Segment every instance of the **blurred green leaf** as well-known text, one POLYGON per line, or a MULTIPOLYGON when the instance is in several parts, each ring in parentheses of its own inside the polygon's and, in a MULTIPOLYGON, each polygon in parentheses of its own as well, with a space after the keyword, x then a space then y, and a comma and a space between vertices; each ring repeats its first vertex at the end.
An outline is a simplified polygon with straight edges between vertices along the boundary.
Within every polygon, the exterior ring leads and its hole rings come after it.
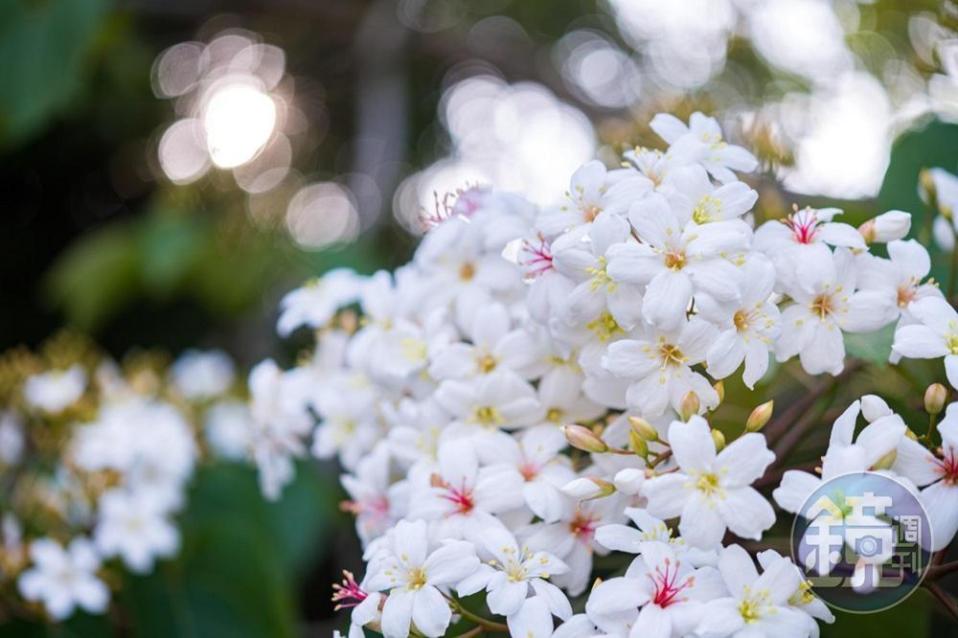
POLYGON ((895 325, 891 324, 875 332, 854 334, 848 333, 844 335, 844 342, 848 354, 868 362, 878 365, 884 365, 888 362, 894 337, 895 325))
POLYGON ((49 118, 66 109, 82 85, 81 72, 110 4, 107 0, 48 0, 42 1, 6 0, 0 4, 0 78, 0 145, 8 145, 23 140, 40 129, 49 118))
POLYGON ((869 614, 854 614, 838 611, 834 612, 836 617, 835 623, 830 625, 822 625, 821 638, 845 638, 849 636, 876 637, 928 636, 930 623, 929 604, 929 593, 920 589, 900 604, 887 610, 869 614))
POLYGON ((48 276, 46 284, 47 295, 53 303, 64 310, 71 323, 84 330, 89 330, 100 323, 103 319, 119 309, 137 293, 139 280, 139 258, 137 254, 134 230, 130 225, 117 223, 89 234, 72 245, 57 261, 48 276))
POLYGON ((208 226, 200 216, 158 212, 147 217, 138 238, 143 283, 152 292, 161 296, 168 295, 182 282, 187 273, 195 267, 204 244, 208 240, 209 230, 208 226))
POLYGON ((187 512, 182 516, 183 548, 177 560, 163 564, 150 576, 129 578, 120 598, 134 636, 144 638, 178 636, 230 636, 234 638, 284 637, 296 635, 296 580, 300 570, 308 569, 336 513, 335 494, 310 466, 303 465, 279 502, 271 505, 262 499, 252 470, 234 465, 221 465, 201 470, 193 488, 187 512))

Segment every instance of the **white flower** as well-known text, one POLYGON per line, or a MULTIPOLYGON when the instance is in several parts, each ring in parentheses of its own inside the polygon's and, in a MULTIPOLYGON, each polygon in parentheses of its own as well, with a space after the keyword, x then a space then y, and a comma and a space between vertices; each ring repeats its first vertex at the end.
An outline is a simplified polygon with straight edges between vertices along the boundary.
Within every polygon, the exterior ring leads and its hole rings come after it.
POLYGON ((717 325, 720 331, 709 348, 706 358, 708 373, 714 378, 720 379, 729 376, 744 362, 743 381, 751 390, 767 371, 769 363, 769 351, 773 348, 779 333, 780 312, 771 299, 775 281, 775 270, 771 263, 757 254, 746 261, 742 268, 743 276, 741 301, 737 304, 721 305, 705 295, 697 299, 699 315, 717 325))
POLYGON ((945 370, 950 384, 954 387, 958 387, 958 313, 947 301, 939 297, 926 297, 911 304, 908 309, 917 323, 901 326, 896 330, 892 350, 903 357, 914 358, 944 358, 945 370))
POLYGON ((357 533, 364 546, 382 534, 398 520, 404 513, 408 498, 408 483, 404 481, 391 482, 389 449, 386 445, 380 444, 370 454, 359 461, 355 474, 345 474, 341 476, 341 482, 351 499, 342 505, 355 515, 357 533))
POLYGON ((820 631, 818 626, 814 619, 818 619, 830 624, 835 621, 835 617, 824 601, 812 592, 811 583, 805 580, 798 567, 789 559, 782 556, 773 550, 765 550, 757 554, 757 559, 763 571, 782 569, 777 563, 784 562, 792 569, 799 573, 801 580, 798 590, 788 600, 788 605, 802 612, 808 626, 808 635, 814 638, 818 638, 820 631))
POLYGON ((682 537, 694 546, 709 549, 720 543, 727 528, 740 537, 757 539, 776 522, 774 512, 769 504, 750 484, 762 476, 775 457, 767 448, 764 436, 758 433, 747 433, 738 438, 717 454, 708 424, 702 417, 693 416, 687 423, 673 422, 669 428, 668 440, 680 471, 649 478, 642 487, 650 513, 664 519, 680 517, 679 529, 682 537))
POLYGON ((95 545, 104 557, 120 556, 128 568, 135 572, 146 573, 152 570, 155 557, 171 557, 179 548, 179 534, 176 528, 168 519, 162 503, 158 503, 146 494, 131 493, 115 489, 103 494, 98 501, 99 518, 94 534, 95 545))
POLYGON ((213 451, 218 455, 224 458, 234 460, 241 460, 249 454, 253 435, 254 425, 249 408, 244 402, 232 400, 218 402, 207 411, 204 426, 205 434, 213 451))
POLYGON ((87 375, 81 365, 77 364, 65 370, 57 370, 36 374, 27 378, 24 384, 23 391, 24 398, 29 405, 51 414, 58 414, 74 403, 82 396, 87 384, 87 375))
POLYGON ((26 600, 41 602, 54 620, 61 621, 70 616, 77 606, 90 613, 102 613, 108 605, 109 595, 107 587, 96 575, 101 563, 89 540, 77 537, 73 539, 66 550, 54 540, 44 538, 33 541, 29 550, 32 566, 20 575, 17 586, 26 600))
POLYGON ((22 422, 18 416, 13 411, 1 411, 0 416, 0 467, 16 465, 20 460, 25 446, 25 439, 22 422))
POLYGON ((525 505, 537 516, 546 522, 553 522, 562 517, 570 505, 560 492, 561 487, 575 476, 570 460, 559 452, 568 445, 560 429, 553 425, 543 425, 530 428, 522 432, 518 438, 490 438, 477 443, 477 450, 481 458, 488 464, 486 469, 488 473, 503 472, 513 475, 510 480, 520 482, 525 505))
POLYGON ((724 140, 717 120, 695 111, 690 117, 688 125, 672 115, 662 113, 655 115, 650 124, 651 128, 671 146, 668 152, 695 159, 714 177, 725 184, 737 180, 733 171, 752 172, 758 164, 754 156, 742 147, 728 144, 724 140))
POLYGON ((713 568, 695 568, 686 561, 677 557, 673 550, 668 544, 656 541, 646 541, 641 544, 639 557, 632 564, 624 576, 605 580, 593 589, 586 604, 586 613, 595 624, 606 631, 614 632, 622 628, 623 620, 629 618, 629 637, 655 636, 665 638, 690 635, 700 619, 702 603, 725 593, 713 568))
POLYGON ((554 258, 553 263, 558 272, 575 282, 575 286, 563 305, 562 318, 571 325, 588 325, 597 321, 605 314, 610 316, 621 328, 629 329, 641 319, 642 299, 641 289, 627 283, 613 280, 608 271, 609 256, 616 245, 629 239, 629 222, 619 216, 609 213, 601 213, 590 226, 560 237, 552 245, 554 258))
POLYGON ((503 472, 496 468, 486 467, 480 468, 477 456, 469 439, 453 439, 440 445, 437 470, 428 477, 429 485, 415 486, 410 498, 409 518, 441 521, 439 527, 441 536, 447 538, 470 538, 488 524, 493 515, 515 509, 523 505, 522 478, 517 473, 503 472))
POLYGON ((285 337, 297 328, 304 325, 313 328, 319 328, 327 324, 339 309, 356 301, 363 278, 351 270, 343 268, 330 271, 324 274, 322 278, 314 280, 304 286, 289 293, 280 301, 281 313, 277 327, 279 334, 285 337))
POLYGON ((529 548, 535 551, 548 551, 563 560, 569 568, 568 572, 558 575, 552 579, 554 583, 564 588, 572 597, 580 594, 588 584, 591 575, 593 553, 606 554, 607 550, 603 546, 595 544, 595 531, 604 525, 624 520, 621 499, 614 495, 607 498, 579 503, 565 514, 561 520, 553 523, 535 523, 521 530, 519 534, 529 548))
POLYGON ((740 218, 750 210, 757 200, 758 194, 746 184, 737 180, 715 187, 704 169, 696 164, 673 171, 668 179, 669 185, 673 189, 669 196, 669 200, 681 219, 699 224, 740 218))
POLYGON ((643 314, 646 320, 664 329, 675 329, 682 323, 694 295, 705 293, 722 302, 734 302, 740 299, 740 274, 737 268, 723 257, 748 248, 752 231, 740 220, 717 221, 701 225, 682 220, 661 195, 653 195, 633 205, 628 218, 642 242, 621 243, 609 249, 607 273, 613 283, 648 284, 643 302, 643 314))
POLYGON ((218 350, 203 351, 193 350, 187 350, 174 363, 171 369, 173 384, 182 395, 189 399, 204 399, 214 397, 222 394, 228 390, 234 380, 234 366, 232 361, 225 352, 218 350))
POLYGON ((609 172, 599 160, 593 160, 580 167, 572 176, 569 190, 566 194, 567 201, 556 208, 544 211, 536 221, 537 228, 549 238, 569 230, 592 223, 603 212, 615 215, 625 215, 630 204, 651 190, 652 184, 650 180, 631 170, 617 169, 609 172))
POLYGON ((837 249, 832 258, 826 250, 824 258, 820 255, 804 266, 800 276, 785 289, 795 302, 782 312, 780 337, 777 346, 777 357, 780 362, 798 354, 804 370, 810 374, 830 373, 837 376, 843 369, 845 352, 843 332, 868 332, 875 331, 893 320, 897 311, 894 296, 890 290, 856 290, 857 280, 854 258, 847 250, 837 249))
POLYGON ((718 567, 730 595, 707 603, 695 634, 704 638, 717 638, 731 636, 739 638, 764 636, 778 638, 804 638, 810 634, 809 620, 803 612, 788 604, 789 599, 799 591, 801 580, 798 570, 787 560, 772 562, 760 576, 752 559, 744 549, 737 545, 731 545, 723 550, 719 558, 718 567))
POLYGON ((520 547, 514 536, 503 525, 491 525, 483 529, 481 541, 484 552, 480 554, 484 561, 475 573, 459 583, 457 589, 460 595, 467 596, 484 589, 487 593, 486 603, 493 614, 509 617, 519 612, 531 591, 545 600, 552 614, 564 620, 572 616, 571 605, 563 593, 547 580, 556 574, 565 573, 569 569, 563 562, 547 551, 534 552, 520 547))
POLYGON ((365 584, 369 591, 389 591, 382 612, 382 632, 386 638, 406 638, 412 625, 422 634, 431 638, 442 636, 451 621, 451 611, 440 588, 451 587, 474 573, 480 565, 473 544, 465 541, 448 541, 430 553, 426 525, 423 521, 414 522, 400 521, 387 538, 387 543, 382 546, 382 554, 375 562, 375 571, 367 576, 365 584))
POLYGON ((958 531, 958 404, 953 403, 948 406, 946 415, 937 428, 942 440, 942 444, 937 454, 933 454, 921 444, 907 437, 902 437, 898 444, 896 459, 892 469, 922 487, 920 499, 928 515, 932 530, 933 552, 947 547, 958 531))
POLYGON ((488 430, 505 429, 512 429, 534 424, 541 421, 542 410, 532 386, 509 370, 498 370, 483 376, 477 381, 444 381, 436 391, 435 398, 438 404, 461 423, 488 430))
POLYGON ((923 279, 928 276, 931 268, 931 261, 926 249, 914 239, 906 241, 890 241, 887 246, 889 259, 882 259, 865 253, 859 256, 859 276, 858 287, 863 290, 876 290, 895 298, 897 311, 906 325, 915 321, 909 310, 913 302, 928 297, 942 297, 941 290, 933 283, 922 283, 923 279))
POLYGON ((468 333, 472 343, 453 343, 438 350, 429 368, 429 374, 436 379, 467 379, 480 375, 489 374, 497 369, 509 369, 521 374, 523 369, 533 364, 540 354, 533 339, 522 329, 514 329, 507 308, 501 304, 491 304, 478 309, 468 333))
POLYGON ((773 498, 780 507, 788 512, 797 513, 809 497, 825 482, 846 473, 866 471, 894 450, 904 438, 906 427, 900 416, 890 413, 877 417, 855 437, 854 433, 857 419, 861 409, 861 402, 855 400, 834 422, 827 451, 823 458, 821 477, 799 470, 790 470, 784 473, 780 485, 773 493, 773 498))
POLYGON ((668 332, 649 329, 645 335, 636 339, 625 339, 612 343, 602 361, 602 366, 614 375, 631 381, 627 393, 628 404, 646 418, 662 415, 669 406, 679 412, 682 400, 688 392, 695 392, 698 396, 703 409, 718 405, 718 396, 706 378, 692 370, 691 366, 704 361, 708 350, 714 340, 715 327, 700 318, 693 317, 674 331, 668 332))

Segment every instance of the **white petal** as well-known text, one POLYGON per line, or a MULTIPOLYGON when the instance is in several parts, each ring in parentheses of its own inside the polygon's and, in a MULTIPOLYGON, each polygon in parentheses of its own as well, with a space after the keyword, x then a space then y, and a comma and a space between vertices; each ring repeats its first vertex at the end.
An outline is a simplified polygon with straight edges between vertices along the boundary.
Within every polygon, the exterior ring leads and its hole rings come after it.
POLYGON ((412 612, 412 619, 419 631, 429 638, 436 638, 443 635, 451 619, 451 611, 447 602, 437 588, 429 586, 425 586, 415 593, 412 612))

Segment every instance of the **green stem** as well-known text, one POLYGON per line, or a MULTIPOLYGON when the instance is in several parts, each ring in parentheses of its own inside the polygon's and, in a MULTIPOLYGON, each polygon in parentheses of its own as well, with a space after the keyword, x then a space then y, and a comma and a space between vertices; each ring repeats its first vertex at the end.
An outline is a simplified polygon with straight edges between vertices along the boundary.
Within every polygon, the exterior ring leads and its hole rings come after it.
POLYGON ((493 621, 478 615, 468 609, 453 597, 443 594, 447 600, 463 618, 475 623, 485 629, 501 632, 508 632, 507 625, 493 621))
POLYGON ((933 414, 929 414, 929 425, 928 430, 926 434, 926 440, 930 445, 934 445, 934 439, 937 419, 937 415, 933 414))

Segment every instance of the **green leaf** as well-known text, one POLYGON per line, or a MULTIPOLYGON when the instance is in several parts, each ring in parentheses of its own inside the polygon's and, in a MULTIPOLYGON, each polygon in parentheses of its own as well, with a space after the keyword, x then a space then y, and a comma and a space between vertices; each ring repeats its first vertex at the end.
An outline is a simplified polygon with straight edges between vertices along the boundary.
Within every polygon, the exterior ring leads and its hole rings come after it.
POLYGON ((930 618, 929 608, 930 594, 920 589, 898 605, 887 610, 869 614, 852 614, 835 610, 836 621, 833 625, 822 625, 821 638, 846 638, 851 635, 872 638, 897 638, 905 636, 929 636, 930 618))
POLYGON ((848 333, 843 336, 846 349, 849 354, 865 361, 879 365, 886 365, 889 358, 894 337, 895 327, 893 323, 875 332, 854 334, 848 333))
POLYGON ((188 272, 195 267, 204 243, 208 241, 209 229, 200 216, 156 211, 145 219, 138 238, 143 283, 153 293, 160 296, 168 295, 182 283, 188 272))
POLYGON ((187 511, 181 518, 183 545, 177 560, 164 563, 150 576, 128 578, 123 587, 121 602, 129 616, 133 634, 139 638, 227 636, 234 638, 286 637, 296 635, 296 580, 301 571, 311 567, 335 511, 335 494, 313 469, 305 464, 297 469, 297 477, 277 504, 266 503, 261 497, 254 472, 243 466, 225 464, 201 470, 195 481, 187 511))
POLYGON ((63 309, 70 323, 84 330, 91 330, 107 317, 121 308, 137 293, 139 278, 139 261, 132 227, 127 224, 114 224, 85 236, 70 247, 55 263, 48 275, 45 284, 47 298, 55 305, 63 309))
POLYGON ((8 145, 22 141, 40 129, 48 119, 66 110, 82 86, 82 70, 109 7, 109 0, 47 0, 43 1, 7 0, 0 4, 0 79, 0 145, 8 145))

